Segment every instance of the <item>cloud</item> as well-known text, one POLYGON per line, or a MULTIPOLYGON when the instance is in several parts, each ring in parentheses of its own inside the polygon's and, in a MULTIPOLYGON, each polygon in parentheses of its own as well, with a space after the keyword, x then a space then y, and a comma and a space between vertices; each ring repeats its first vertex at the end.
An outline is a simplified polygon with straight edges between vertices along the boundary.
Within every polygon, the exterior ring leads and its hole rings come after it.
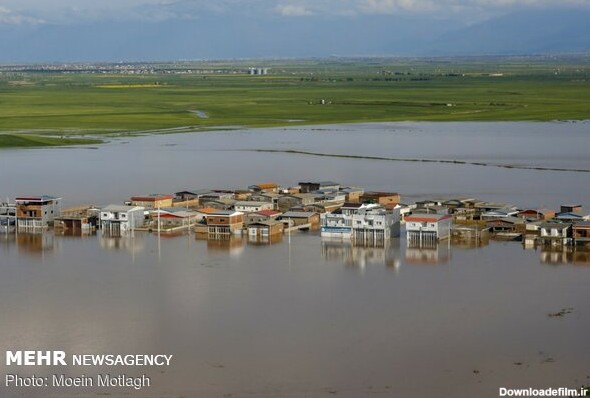
POLYGON ((590 0, 562 0, 558 1, 552 0, 435 0, 358 0, 358 7, 361 12, 369 14, 390 14, 402 12, 420 14, 475 12, 486 12, 509 11, 515 8, 536 8, 559 7, 590 7, 590 0))
POLYGON ((562 6, 566 5, 573 6, 590 6, 590 0, 563 0, 559 1, 551 0, 472 0, 470 1, 466 1, 466 3, 473 3, 478 5, 495 7, 514 6, 562 6))
POLYGON ((359 6, 360 10, 366 13, 387 14, 395 13, 400 11, 409 12, 431 12, 437 10, 439 7, 441 2, 436 2, 429 0, 359 0, 359 6))
POLYGON ((590 0, 212 0, 47 0, 0 0, 0 24, 8 25, 38 24, 48 22, 62 25, 90 21, 142 21, 183 20, 225 15, 256 18, 262 20, 277 15, 288 17, 320 16, 348 18, 365 15, 381 15, 402 14, 420 17, 451 18, 458 17, 463 20, 485 19, 517 10, 523 10, 556 7, 575 7, 586 8, 590 7, 590 0))
POLYGON ((302 5, 288 4, 290 5, 277 5, 276 10, 281 16, 309 16, 315 14, 310 10, 302 5))
POLYGON ((43 19, 40 19, 25 15, 14 12, 7 8, 0 5, 0 25, 23 25, 27 24, 31 25, 35 25, 44 23, 43 19))

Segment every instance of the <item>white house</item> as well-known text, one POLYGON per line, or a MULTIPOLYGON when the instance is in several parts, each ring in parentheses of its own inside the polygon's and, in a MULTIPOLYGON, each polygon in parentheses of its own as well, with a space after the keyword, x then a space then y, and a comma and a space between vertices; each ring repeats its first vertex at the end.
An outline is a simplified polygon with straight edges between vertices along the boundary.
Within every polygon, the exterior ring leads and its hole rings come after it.
POLYGON ((144 222, 144 212, 145 208, 141 206, 116 205, 112 204, 100 210, 100 223, 103 234, 114 235, 121 235, 134 228, 142 226, 144 222))
POLYGON ((429 214, 423 214, 417 213, 405 217, 407 238, 408 242, 436 242, 443 239, 449 238, 451 233, 451 225, 452 217, 451 215, 429 214))
POLYGON ((273 208, 274 206, 272 202, 252 201, 239 201, 234 204, 235 211, 243 212, 244 213, 261 211, 262 210, 274 210, 273 208))
POLYGON ((508 207, 507 208, 493 209, 482 213, 481 215, 481 219, 484 220, 490 220, 508 217, 514 217, 518 214, 518 210, 508 207))
POLYGON ((53 224, 55 217, 59 216, 61 208, 61 200, 63 199, 47 195, 43 195, 39 196, 35 196, 17 197, 15 200, 16 206, 17 228, 44 228, 53 224))
POLYGON ((556 245, 569 245, 572 241, 571 236, 572 228, 572 224, 562 223, 541 223, 540 226, 540 232, 539 241, 545 244, 556 245))
POLYGON ((394 237, 399 236, 400 216, 399 206, 390 211, 388 211, 379 205, 373 204, 346 203, 340 209, 331 213, 322 213, 320 223, 322 237, 348 239, 352 239, 364 241, 378 241, 394 237))

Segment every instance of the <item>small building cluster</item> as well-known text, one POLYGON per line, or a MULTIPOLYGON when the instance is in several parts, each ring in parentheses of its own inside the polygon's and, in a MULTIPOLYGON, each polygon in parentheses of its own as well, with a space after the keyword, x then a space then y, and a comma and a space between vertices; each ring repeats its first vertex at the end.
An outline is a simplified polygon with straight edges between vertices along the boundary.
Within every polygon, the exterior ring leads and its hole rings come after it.
POLYGON ((461 198, 448 200, 425 200, 417 202, 407 210, 412 213, 404 216, 408 242, 428 242, 437 241, 453 236, 479 238, 489 236, 496 239, 525 241, 532 246, 566 246, 585 245, 589 244, 590 213, 585 212, 581 205, 561 205, 559 211, 548 209, 521 209, 512 204, 485 202, 470 198, 461 198))
POLYGON ((253 184, 244 189, 201 189, 131 196, 129 200, 105 206, 84 205, 62 209, 62 198, 45 195, 17 197, 12 203, 8 200, 0 204, 0 232, 10 233, 43 231, 48 228, 83 234, 99 229, 104 236, 125 236, 136 231, 171 233, 182 231, 193 231, 200 237, 208 239, 221 239, 236 235, 242 235, 255 240, 265 240, 282 236, 297 230, 319 230, 322 238, 334 240, 347 240, 363 244, 378 244, 400 236, 400 225, 404 223, 408 247, 429 247, 445 239, 474 240, 493 238, 522 241, 528 247, 559 247, 590 246, 590 215, 578 204, 562 205, 559 210, 545 209, 521 209, 509 203, 493 203, 470 198, 430 199, 402 205, 399 193, 369 191, 331 181, 304 181, 290 187, 281 187, 278 183, 268 182, 253 184))
POLYGON ((248 74, 251 75, 267 75, 268 73, 269 68, 265 67, 252 67, 248 68, 248 74))
POLYGON ((14 205, 8 202, 0 204, 0 224, 6 232, 20 231, 37 232, 48 228, 82 234, 98 230, 105 236, 124 236, 140 230, 162 233, 173 233, 185 230, 193 231, 200 237, 215 239, 238 235, 244 235, 254 239, 266 239, 299 230, 322 230, 322 236, 369 241, 380 241, 399 236, 400 213, 399 194, 389 192, 365 192, 362 188, 347 186, 331 181, 303 182, 291 187, 282 187, 272 182, 253 184, 244 189, 207 189, 185 190, 174 193, 159 193, 130 196, 129 200, 104 206, 83 205, 65 209, 61 209, 61 198, 46 196, 16 198, 14 205), (339 218, 348 225, 349 233, 338 233, 334 223, 339 218))

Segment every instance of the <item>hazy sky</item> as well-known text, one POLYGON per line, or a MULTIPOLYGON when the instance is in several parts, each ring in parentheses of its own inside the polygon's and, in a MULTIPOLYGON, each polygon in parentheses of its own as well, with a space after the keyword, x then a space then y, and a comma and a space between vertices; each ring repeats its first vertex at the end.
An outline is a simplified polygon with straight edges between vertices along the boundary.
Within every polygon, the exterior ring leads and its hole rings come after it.
POLYGON ((517 10, 568 6, 590 8, 590 0, 391 0, 154 0, 0 0, 0 25, 53 24, 66 24, 87 21, 118 20, 150 20, 157 21, 173 19, 189 19, 202 18, 212 14, 238 14, 258 18, 311 18, 320 16, 341 17, 352 17, 362 15, 394 14, 467 18, 478 20, 517 10))
POLYGON ((575 53, 590 51, 590 0, 0 0, 0 63, 72 61, 201 59, 208 58, 362 56, 412 56, 575 53))

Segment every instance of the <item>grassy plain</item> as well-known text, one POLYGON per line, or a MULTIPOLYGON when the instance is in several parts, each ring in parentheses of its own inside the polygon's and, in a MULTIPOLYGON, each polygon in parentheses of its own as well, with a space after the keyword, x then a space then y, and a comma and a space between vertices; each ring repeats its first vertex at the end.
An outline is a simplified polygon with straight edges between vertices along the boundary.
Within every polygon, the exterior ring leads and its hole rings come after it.
POLYGON ((80 138, 41 136, 34 134, 0 134, 0 148, 15 148, 36 147, 57 146, 78 145, 99 144, 104 141, 98 139, 80 138))
POLYGON ((439 59, 377 59, 228 62, 151 65, 151 71, 132 75, 112 72, 100 73, 3 69, 0 73, 0 134, 12 134, 12 139, 0 138, 0 147, 27 138, 26 134, 59 136, 102 135, 153 132, 205 130, 226 126, 263 127, 310 124, 393 121, 488 121, 590 119, 590 61, 589 57, 559 58, 541 58, 439 59), (251 76, 242 72, 251 64, 271 67, 269 76, 251 76))

